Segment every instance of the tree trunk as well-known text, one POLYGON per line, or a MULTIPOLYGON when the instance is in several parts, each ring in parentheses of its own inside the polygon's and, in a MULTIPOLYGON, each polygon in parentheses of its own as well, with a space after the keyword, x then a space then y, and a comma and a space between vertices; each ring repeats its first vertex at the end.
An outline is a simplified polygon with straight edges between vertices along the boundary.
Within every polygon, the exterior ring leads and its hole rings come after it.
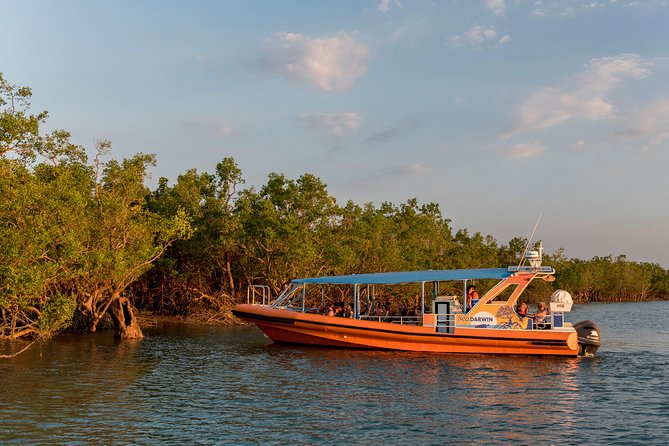
POLYGON ((225 256, 226 260, 226 271, 228 279, 228 283, 230 290, 230 295, 234 295, 235 290, 234 285, 235 287, 234 279, 232 273, 230 254, 228 253, 227 252, 225 256))
POLYGON ((118 296, 116 297, 108 308, 108 311, 113 320, 115 331, 115 336, 120 339, 139 339, 143 338, 143 334, 136 317, 135 317, 132 306, 127 298, 118 296))

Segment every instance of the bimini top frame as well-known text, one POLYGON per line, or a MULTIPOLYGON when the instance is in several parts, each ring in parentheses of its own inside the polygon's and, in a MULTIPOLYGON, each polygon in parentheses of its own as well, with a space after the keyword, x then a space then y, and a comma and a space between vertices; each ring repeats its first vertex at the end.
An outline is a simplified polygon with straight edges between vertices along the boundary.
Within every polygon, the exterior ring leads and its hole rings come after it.
POLYGON ((270 306, 284 308, 301 301, 301 310, 305 312, 305 302, 306 288, 307 284, 322 285, 352 285, 354 289, 354 310, 357 318, 359 312, 358 291, 360 286, 371 285, 390 285, 414 283, 421 283, 421 311, 425 311, 425 292, 424 288, 426 283, 436 283, 448 281, 462 281, 465 289, 468 281, 473 280, 495 279, 500 280, 506 279, 518 273, 528 273, 545 276, 554 273, 554 269, 550 267, 520 267, 477 269, 436 270, 414 271, 360 274, 333 276, 328 276, 294 279, 270 306), (301 289, 301 293, 297 293, 298 289, 301 289))

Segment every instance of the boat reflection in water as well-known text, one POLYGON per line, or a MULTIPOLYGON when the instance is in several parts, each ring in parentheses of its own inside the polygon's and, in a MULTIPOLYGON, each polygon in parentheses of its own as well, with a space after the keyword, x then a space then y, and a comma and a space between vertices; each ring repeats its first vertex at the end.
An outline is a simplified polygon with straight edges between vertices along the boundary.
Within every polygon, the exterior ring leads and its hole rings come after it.
MULTIPOLYGON (((401 351, 329 349, 310 346, 269 346, 265 352, 272 357, 272 364, 286 362, 285 369, 278 373, 279 379, 273 382, 282 386, 284 392, 300 392, 308 400, 330 409, 341 407, 342 394, 346 394, 346 406, 349 410, 382 414, 388 423, 382 430, 392 429, 407 436, 405 429, 411 429, 415 432, 439 432, 440 428, 465 444, 491 438, 491 427, 502 430, 504 440, 516 440, 521 444, 554 443, 555 428, 571 434, 577 431, 583 405, 578 397, 588 390, 582 388, 582 363, 591 359, 530 356, 445 354, 401 351), (296 380, 294 376, 300 372, 306 375, 296 380), (314 385, 304 386, 305 380, 312 381, 314 385)), ((358 435, 374 432, 382 426, 374 424, 361 429, 358 435)), ((271 386, 265 386, 257 392, 271 392, 271 386)), ((346 411, 342 410, 337 416, 346 418, 346 411)))
POLYGON ((554 281, 555 269, 542 265, 542 249, 539 241, 539 250, 526 253, 530 265, 505 268, 415 271, 306 278, 293 280, 277 299, 271 303, 263 287, 262 303, 255 303, 257 287, 251 287, 247 304, 237 305, 233 312, 236 316, 256 324, 269 338, 278 343, 315 345, 333 347, 452 353, 480 353, 576 356, 580 353, 593 356, 600 344, 599 328, 588 320, 574 325, 564 320, 564 315, 571 310, 572 302, 568 292, 560 290, 551 296, 550 314, 538 322, 516 311, 516 304, 530 283, 535 280, 554 281), (380 303, 379 290, 396 295, 398 291, 389 291, 392 286, 411 290, 411 285, 419 289, 415 308, 395 315, 380 303), (453 290, 453 283, 461 283, 464 297, 468 282, 493 279, 499 281, 468 309, 466 300, 461 304, 459 295, 441 293, 443 289, 453 290), (353 302, 346 317, 332 317, 333 311, 326 306, 327 295, 349 295, 353 302))

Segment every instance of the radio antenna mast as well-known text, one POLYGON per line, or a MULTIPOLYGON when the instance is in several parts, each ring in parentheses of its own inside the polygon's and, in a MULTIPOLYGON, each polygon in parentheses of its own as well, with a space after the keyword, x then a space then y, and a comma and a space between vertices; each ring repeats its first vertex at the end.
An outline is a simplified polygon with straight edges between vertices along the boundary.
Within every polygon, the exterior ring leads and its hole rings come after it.
POLYGON ((519 263, 518 268, 520 268, 525 259, 525 256, 527 252, 534 235, 542 216, 542 213, 540 213, 534 227, 529 239, 528 240, 520 259, 519 263))

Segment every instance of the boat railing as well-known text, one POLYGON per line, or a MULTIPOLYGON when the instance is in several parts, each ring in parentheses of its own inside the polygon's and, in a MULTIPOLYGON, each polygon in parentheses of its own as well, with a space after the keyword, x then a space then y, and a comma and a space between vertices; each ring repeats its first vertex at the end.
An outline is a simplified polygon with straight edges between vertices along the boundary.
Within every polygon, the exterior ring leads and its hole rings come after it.
POLYGON ((256 304, 269 305, 271 301, 271 294, 269 286, 263 285, 249 285, 247 289, 247 304, 251 304, 256 305, 256 304))
POLYGON ((532 319, 532 329, 535 330, 547 330, 553 328, 554 326, 553 314, 549 314, 548 313, 542 322, 536 322, 532 319))
POLYGON ((400 316, 368 315, 360 315, 360 320, 365 320, 379 322, 386 322, 400 324, 417 325, 422 322, 423 319, 422 316, 400 316))
MULTIPOLYGON (((360 320, 379 322, 383 322, 407 325, 422 325, 423 320, 423 316, 406 316, 362 314, 357 318, 360 320)), ((312 314, 327 315, 325 308, 319 307, 307 307, 303 308, 289 305, 290 306, 282 306, 281 309, 297 312, 312 314)), ((330 316, 341 320, 343 318, 336 316, 330 316)))

